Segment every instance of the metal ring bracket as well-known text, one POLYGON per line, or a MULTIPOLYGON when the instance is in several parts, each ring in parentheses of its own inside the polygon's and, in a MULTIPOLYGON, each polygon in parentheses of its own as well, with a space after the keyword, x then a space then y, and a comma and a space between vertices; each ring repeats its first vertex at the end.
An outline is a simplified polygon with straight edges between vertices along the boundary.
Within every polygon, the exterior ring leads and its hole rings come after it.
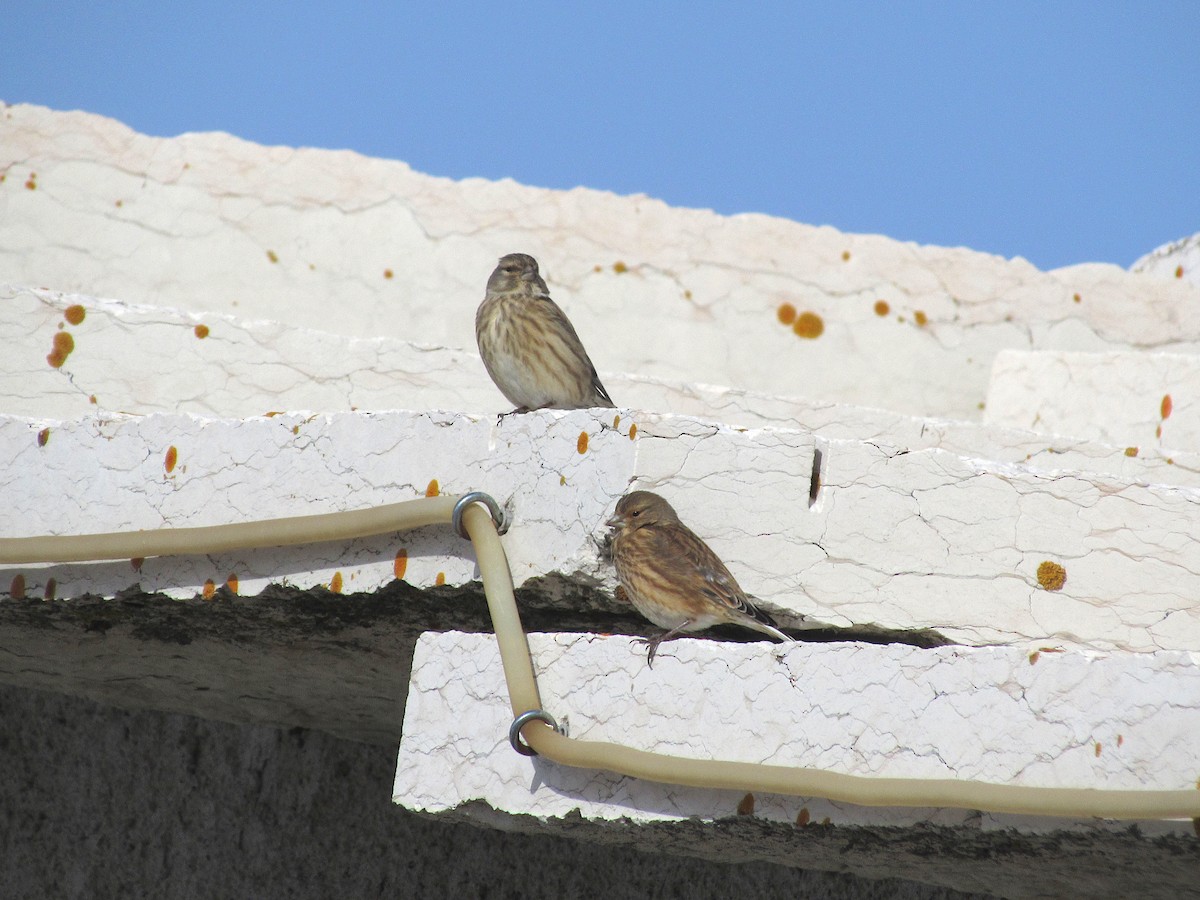
POLYGON ((530 721, 539 720, 548 724, 557 732, 562 733, 562 730, 550 714, 542 710, 529 710, 517 716, 513 721, 509 730, 509 741, 512 746, 519 754, 527 756, 536 756, 538 753, 521 740, 521 728, 530 721))
POLYGON ((463 495, 457 502, 453 508, 452 519, 453 528, 458 535, 465 539, 469 538, 462 521, 463 512, 470 505, 474 503, 482 503, 488 508, 498 533, 502 535, 507 531, 510 523, 503 510, 494 498, 485 492, 474 491, 463 495))

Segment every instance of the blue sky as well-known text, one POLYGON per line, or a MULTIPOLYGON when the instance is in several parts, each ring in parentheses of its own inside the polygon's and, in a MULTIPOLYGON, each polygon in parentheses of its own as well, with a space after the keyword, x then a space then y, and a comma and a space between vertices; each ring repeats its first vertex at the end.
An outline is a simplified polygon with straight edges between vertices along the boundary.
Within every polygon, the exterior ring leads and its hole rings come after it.
POLYGON ((154 136, 220 129, 260 143, 347 149, 405 161, 420 171, 451 177, 511 177, 531 185, 649 194, 676 205, 779 215, 809 223, 1027 258, 1043 269, 1093 260, 1126 264, 1158 245, 1200 230, 1200 2, 1079 2, 745 3, 362 3, 192 2, 188 4, 9 0, 5 5, 0 100, 104 113, 154 136))

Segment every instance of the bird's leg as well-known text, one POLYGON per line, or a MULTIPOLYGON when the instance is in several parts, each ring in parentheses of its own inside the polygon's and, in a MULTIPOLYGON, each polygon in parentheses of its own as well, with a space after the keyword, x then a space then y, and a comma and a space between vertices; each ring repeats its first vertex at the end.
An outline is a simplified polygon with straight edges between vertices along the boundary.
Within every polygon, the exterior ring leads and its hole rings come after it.
POLYGON ((530 411, 528 407, 518 407, 508 412, 499 414, 497 415, 497 428, 507 416, 518 415, 526 413, 530 411))
POLYGON ((648 648, 647 657, 647 661, 648 667, 652 669, 653 665, 653 660, 660 644, 678 637, 692 625, 692 620, 688 619, 680 625, 653 638, 635 638, 633 642, 646 644, 648 648))

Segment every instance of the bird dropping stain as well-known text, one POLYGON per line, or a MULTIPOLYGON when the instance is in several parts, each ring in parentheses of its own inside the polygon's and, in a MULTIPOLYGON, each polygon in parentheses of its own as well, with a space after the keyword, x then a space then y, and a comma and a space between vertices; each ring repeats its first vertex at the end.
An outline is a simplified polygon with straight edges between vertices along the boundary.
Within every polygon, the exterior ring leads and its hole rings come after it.
POLYGON ((86 314, 85 308, 82 305, 76 304, 68 307, 64 312, 64 318, 70 325, 78 326, 84 321, 86 314))
POLYGON ((178 458, 178 452, 176 446, 172 445, 167 449, 165 456, 164 463, 165 472, 169 474, 172 473, 176 466, 178 458))
POLYGON ((1037 579, 1040 586, 1047 591, 1057 591, 1062 589, 1066 580, 1066 571, 1064 567, 1057 563, 1050 561, 1043 561, 1037 568, 1037 579))
POLYGON ((431 498, 439 496, 440 492, 440 487, 437 479, 435 478, 430 481, 426 489, 425 494, 426 498, 431 498))
POLYGON ((577 440, 577 450, 579 454, 586 454, 588 448, 589 438, 586 431, 581 431, 577 440))
POLYGON ((395 554, 393 567, 394 577, 398 580, 403 579, 406 571, 408 560, 408 552, 406 548, 400 548, 395 554))

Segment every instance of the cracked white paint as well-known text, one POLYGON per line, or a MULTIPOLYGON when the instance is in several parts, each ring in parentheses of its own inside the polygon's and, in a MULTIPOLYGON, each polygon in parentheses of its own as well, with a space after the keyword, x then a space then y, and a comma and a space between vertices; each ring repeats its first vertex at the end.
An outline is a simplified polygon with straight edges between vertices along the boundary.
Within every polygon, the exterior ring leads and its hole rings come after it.
POLYGON ((675 209, 643 196, 621 197, 591 190, 553 191, 475 179, 457 182, 417 174, 400 162, 365 158, 353 153, 262 147, 221 134, 192 134, 166 140, 143 136, 103 117, 18 105, 0 111, 0 269, 11 282, 249 319, 284 319, 291 324, 367 339, 385 335, 456 350, 473 346, 473 313, 497 256, 518 249, 538 256, 554 294, 570 315, 600 369, 710 383, 966 419, 977 417, 994 354, 1005 348, 1101 351, 1135 346, 1200 351, 1200 307, 1195 286, 1182 279, 1154 279, 1099 263, 1042 273, 1028 263, 963 250, 920 246, 757 215, 723 217, 707 211, 675 209), (814 340, 797 337, 776 315, 784 304, 822 317, 825 331, 814 340))
POLYGON ((1163 455, 1179 448, 1191 450, 1200 446, 1200 355, 1126 352, 1096 354, 1004 351, 997 356, 989 389, 986 420, 998 426, 1027 429, 1133 448, 1139 455, 1147 450, 1163 455))
MULTIPOLYGON (((727 563, 743 585, 787 625, 824 624, 936 629, 954 641, 1148 651, 1200 649, 1200 490, 965 459, 942 450, 906 450, 859 441, 822 440, 823 479, 814 504, 810 498, 814 437, 798 430, 733 428, 684 417, 620 410, 539 413, 496 420, 445 413, 286 414, 268 418, 209 420, 191 416, 104 417, 59 423, 0 417, 0 478, 6 497, 0 536, 201 525, 358 508, 422 496, 435 478, 443 494, 485 489, 515 510, 515 522, 505 541, 516 582, 553 572, 614 588, 613 571, 598 559, 597 540, 616 500, 632 485, 660 490, 727 563), (1058 591, 1038 581, 1043 562, 1063 567, 1067 581, 1058 591), (176 447, 176 469, 166 472, 166 452, 176 447)), ((340 571, 345 590, 373 590, 391 581, 396 550, 408 549, 407 580, 419 585, 471 581, 475 570, 466 547, 446 529, 328 546, 146 561, 136 576, 127 563, 14 568, 0 572, 0 586, 20 571, 33 594, 53 576, 61 597, 89 591, 111 594, 138 580, 144 589, 189 596, 233 573, 246 594, 283 579, 303 587, 327 583, 340 571)))
POLYGON ((1131 268, 1133 272, 1165 279, 1178 279, 1187 281, 1200 288, 1200 233, 1166 244, 1155 249, 1135 262, 1131 268))
MULTIPOLYGON (((1035 656, 1010 648, 916 648, 845 644, 734 644, 686 639, 664 645, 653 669, 646 667, 644 649, 623 636, 529 635, 542 702, 574 737, 681 756, 820 768, 848 774, 920 778, 961 778, 1028 786, 1180 790, 1193 789, 1200 766, 1200 656, 1180 652, 1146 656, 1042 653, 1035 656)), ((586 819, 646 821, 732 817, 745 792, 679 788, 519 756, 506 741, 511 714, 494 636, 451 632, 422 635, 415 654, 394 789, 395 801, 415 810, 445 811, 475 800, 508 813, 559 819, 576 811, 586 819)), ((815 823, 828 816, 833 824, 978 823, 973 811, 868 808, 808 798, 755 794, 755 816, 793 823, 803 807, 815 823)), ((1026 820, 1021 817, 985 815, 982 827, 1093 828, 1096 823, 1026 820)), ((1190 833, 1191 822, 1158 826, 1190 833)))

